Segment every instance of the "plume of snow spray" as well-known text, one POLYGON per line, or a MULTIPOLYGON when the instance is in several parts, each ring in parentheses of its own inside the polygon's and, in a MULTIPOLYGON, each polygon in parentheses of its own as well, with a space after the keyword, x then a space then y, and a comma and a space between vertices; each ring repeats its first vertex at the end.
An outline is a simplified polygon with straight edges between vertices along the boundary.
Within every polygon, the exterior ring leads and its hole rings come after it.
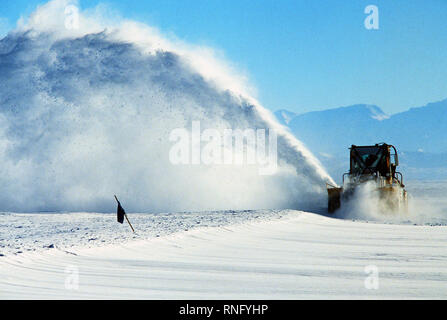
MULTIPOLYGON (((423 190, 424 184, 420 185, 416 182, 411 182, 416 186, 409 191, 408 210, 403 210, 391 211, 384 203, 381 199, 374 182, 369 182, 358 187, 351 198, 343 203, 341 209, 336 212, 336 217, 348 219, 383 222, 392 223, 427 224, 431 224, 447 225, 447 204, 444 197, 423 190)), ((439 190, 445 191, 445 185, 439 185, 439 190)))
POLYGON ((76 12, 78 20, 67 26, 67 8, 78 3, 66 0, 54 0, 40 7, 28 18, 19 21, 18 27, 0 41, 0 172, 0 210, 23 211, 46 210, 69 210, 108 211, 114 209, 113 194, 118 194, 126 203, 128 210, 150 211, 199 210, 214 209, 299 208, 326 202, 325 182, 333 182, 314 156, 284 128, 251 96, 250 86, 211 50, 164 38, 155 29, 132 21, 106 22, 98 8, 81 12, 70 9, 68 13, 76 12), (202 128, 273 129, 277 131, 278 171, 270 176, 259 175, 256 166, 203 166, 175 166, 169 161, 170 133, 174 128, 190 128, 192 121, 200 121, 202 128))

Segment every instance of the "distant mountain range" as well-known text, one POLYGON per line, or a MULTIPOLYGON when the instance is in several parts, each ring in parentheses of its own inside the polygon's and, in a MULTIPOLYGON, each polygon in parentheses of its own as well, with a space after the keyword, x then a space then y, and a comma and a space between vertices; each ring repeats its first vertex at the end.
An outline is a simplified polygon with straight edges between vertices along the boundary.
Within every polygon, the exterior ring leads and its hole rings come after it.
POLYGON ((428 104, 422 107, 412 108, 407 111, 392 115, 385 114, 378 106, 361 104, 338 108, 299 114, 286 110, 279 110, 274 113, 280 123, 290 128, 291 132, 314 152, 327 168, 331 174, 337 176, 348 169, 348 149, 352 144, 359 145, 365 145, 383 142, 395 145, 401 156, 401 164, 404 171, 411 175, 413 173, 415 179, 425 178, 436 179, 447 179, 447 99, 437 102, 428 104))

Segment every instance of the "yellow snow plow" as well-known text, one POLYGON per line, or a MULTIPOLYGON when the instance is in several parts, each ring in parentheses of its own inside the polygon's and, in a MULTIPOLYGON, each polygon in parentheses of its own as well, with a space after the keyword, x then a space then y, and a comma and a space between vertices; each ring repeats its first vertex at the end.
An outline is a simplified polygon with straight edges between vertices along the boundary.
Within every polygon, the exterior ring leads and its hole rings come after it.
POLYGON ((382 208, 388 212, 394 212, 407 211, 408 201, 402 174, 396 170, 399 164, 397 150, 393 145, 389 145, 385 143, 369 146, 358 146, 352 145, 350 149, 350 170, 343 175, 343 185, 340 187, 327 184, 328 200, 328 210, 331 214, 341 207, 342 203, 349 200, 360 186, 370 183, 374 186, 374 191, 378 197, 382 208))

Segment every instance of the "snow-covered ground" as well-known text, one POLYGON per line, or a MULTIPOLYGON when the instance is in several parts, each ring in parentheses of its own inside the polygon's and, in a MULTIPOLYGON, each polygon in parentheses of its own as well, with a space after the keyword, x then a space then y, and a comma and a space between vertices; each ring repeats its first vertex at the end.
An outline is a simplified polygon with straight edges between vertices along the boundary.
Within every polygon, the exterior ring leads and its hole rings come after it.
MULTIPOLYGON (((68 220, 81 226, 76 238, 72 232, 57 232, 60 242, 56 242, 50 232, 40 241, 41 245, 55 244, 55 248, 47 248, 35 252, 10 253, 0 258, 0 299, 42 299, 89 298, 106 299, 223 299, 376 298, 447 298, 447 230, 445 226, 386 224, 338 219, 306 212, 289 211, 266 211, 232 212, 238 221, 230 219, 215 223, 209 222, 216 214, 197 215, 176 221, 184 223, 178 229, 156 237, 157 228, 153 227, 154 236, 138 235, 142 240, 124 241, 127 234, 133 237, 125 225, 109 222, 110 231, 96 236, 92 222, 98 225, 114 218, 110 215, 98 214, 50 214, 39 216, 42 226, 48 220, 53 221, 49 226, 56 229, 55 220, 60 219, 60 224, 68 229, 68 220), (74 247, 69 237, 84 242, 74 247), (102 247, 92 244, 104 240, 102 247), (377 278, 378 288, 371 286, 377 278), (98 240, 88 241, 90 237, 97 237, 98 240), (198 220, 202 226, 193 227, 198 220), (90 248, 83 245, 90 242, 90 248)), ((146 223, 144 216, 130 215, 137 229, 154 224, 157 218, 149 216, 146 223)), ((19 229, 27 228, 32 215, 9 214, 2 217, 8 219, 28 217, 19 229)), ((221 213, 217 220, 224 219, 228 213, 221 213)), ((43 228, 35 226, 36 231, 43 228)))
POLYGON ((174 213, 133 213, 127 214, 137 233, 132 233, 126 221, 122 225, 116 222, 116 213, 83 213, 79 212, 67 213, 0 213, 0 256, 18 255, 27 252, 42 251, 50 249, 63 250, 69 250, 73 247, 94 247, 113 244, 121 244, 129 241, 156 238, 177 232, 186 231, 199 227, 216 227, 240 223, 253 220, 280 217, 285 214, 279 210, 254 210, 238 211, 229 210, 225 211, 190 212, 174 213))

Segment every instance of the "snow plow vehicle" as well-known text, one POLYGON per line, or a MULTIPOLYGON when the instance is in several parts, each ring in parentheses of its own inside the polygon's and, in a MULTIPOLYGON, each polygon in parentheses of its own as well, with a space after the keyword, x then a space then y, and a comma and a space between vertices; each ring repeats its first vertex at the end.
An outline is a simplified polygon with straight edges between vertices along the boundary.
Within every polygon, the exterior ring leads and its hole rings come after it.
POLYGON ((350 170, 343 175, 343 185, 340 187, 327 184, 328 200, 328 212, 333 213, 339 209, 344 202, 349 201, 360 187, 369 184, 373 186, 371 197, 378 197, 381 211, 392 212, 406 212, 408 207, 408 201, 402 174, 396 170, 399 164, 397 151, 394 146, 384 143, 368 146, 360 146, 352 145, 350 149, 350 170))

